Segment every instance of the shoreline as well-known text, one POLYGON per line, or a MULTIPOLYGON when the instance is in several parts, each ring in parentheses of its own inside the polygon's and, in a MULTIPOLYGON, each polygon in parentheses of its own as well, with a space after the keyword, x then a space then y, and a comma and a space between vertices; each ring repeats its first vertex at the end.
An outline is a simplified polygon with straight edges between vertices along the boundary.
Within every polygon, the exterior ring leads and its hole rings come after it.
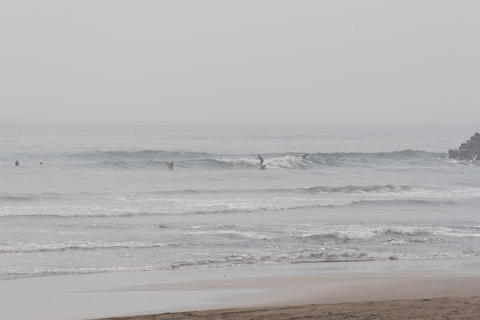
POLYGON ((442 298, 480 297, 480 258, 457 260, 435 260, 354 262, 294 264, 286 265, 233 267, 214 269, 132 272, 26 278, 0 281, 0 318, 20 320, 35 319, 63 320, 67 319, 95 319, 179 312, 210 310, 219 315, 224 309, 255 308, 268 308, 272 313, 286 306, 315 305, 325 305, 359 302, 442 298))

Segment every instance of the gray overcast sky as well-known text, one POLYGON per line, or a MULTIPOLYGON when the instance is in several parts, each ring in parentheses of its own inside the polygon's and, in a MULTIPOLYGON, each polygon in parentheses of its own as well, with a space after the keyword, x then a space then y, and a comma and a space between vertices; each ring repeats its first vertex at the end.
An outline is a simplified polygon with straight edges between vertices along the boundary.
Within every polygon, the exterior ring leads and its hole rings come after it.
POLYGON ((357 122, 476 122, 480 117, 480 17, 480 2, 456 0, 348 1, 247 1, 196 1, 47 0, 43 1, 0 1, 0 118, 21 120, 156 121, 234 121, 357 122))

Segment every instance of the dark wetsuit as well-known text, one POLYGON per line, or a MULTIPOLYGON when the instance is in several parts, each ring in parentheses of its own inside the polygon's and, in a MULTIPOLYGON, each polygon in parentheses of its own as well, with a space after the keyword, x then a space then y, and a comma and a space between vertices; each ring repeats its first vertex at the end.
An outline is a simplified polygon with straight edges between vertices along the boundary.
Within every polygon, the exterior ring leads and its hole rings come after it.
POLYGON ((262 156, 260 155, 258 155, 257 159, 261 160, 260 161, 260 167, 262 167, 264 163, 264 160, 262 156))
POLYGON ((265 169, 266 167, 265 163, 264 165, 264 160, 262 156, 261 155, 257 155, 259 156, 256 158, 260 160, 260 164, 259 165, 260 169, 265 169))

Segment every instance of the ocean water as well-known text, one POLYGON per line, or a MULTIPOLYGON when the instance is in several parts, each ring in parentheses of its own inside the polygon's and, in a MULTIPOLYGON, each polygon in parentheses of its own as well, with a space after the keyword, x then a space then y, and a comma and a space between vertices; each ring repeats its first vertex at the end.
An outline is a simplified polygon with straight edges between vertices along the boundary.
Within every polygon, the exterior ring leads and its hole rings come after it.
POLYGON ((480 167, 467 162, 453 161, 447 158, 447 149, 456 147, 479 129, 473 126, 389 125, 180 125, 91 125, 71 124, 41 125, 2 123, 0 133, 0 279, 49 275, 184 268, 209 268, 238 265, 377 260, 460 259, 480 256, 480 167), (258 170, 257 154, 265 158, 266 170, 258 170), (175 161, 174 170, 169 170, 166 161, 175 161), (307 161, 300 158, 301 153, 310 153, 307 161), (16 159, 21 166, 13 166, 16 159))

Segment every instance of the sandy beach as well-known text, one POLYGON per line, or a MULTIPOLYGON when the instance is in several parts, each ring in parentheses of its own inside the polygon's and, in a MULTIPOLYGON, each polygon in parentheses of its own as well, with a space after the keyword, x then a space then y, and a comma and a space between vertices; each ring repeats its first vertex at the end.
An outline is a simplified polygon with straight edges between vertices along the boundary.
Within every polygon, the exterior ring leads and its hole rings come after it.
POLYGON ((313 304, 293 306, 254 308, 233 309, 172 313, 127 317, 107 318, 102 320, 127 320, 206 319, 243 320, 252 319, 275 320, 306 319, 331 319, 335 320, 348 319, 366 320, 371 319, 382 319, 386 320, 401 319, 453 319, 480 319, 480 296, 475 297, 439 298, 425 299, 359 302, 332 304, 313 304))
POLYGON ((348 273, 336 271, 324 273, 276 276, 265 276, 227 280, 195 281, 183 284, 173 283, 133 287, 129 290, 162 291, 184 291, 195 290, 203 292, 214 290, 250 290, 250 297, 244 296, 235 301, 225 301, 227 305, 239 303, 251 307, 179 312, 107 318, 101 320, 194 319, 226 319, 235 320, 258 319, 274 320, 281 319, 381 319, 389 320, 400 319, 480 319, 480 278, 477 274, 454 270, 446 271, 434 270, 430 273, 420 270, 379 270, 375 274, 364 269, 361 273, 356 272, 348 273))
POLYGON ((181 319, 186 318, 217 319, 299 319, 328 317, 328 319, 478 319, 480 290, 480 259, 460 260, 402 261, 385 261, 296 264, 289 265, 238 267, 211 269, 177 270, 71 275, 3 280, 0 287, 0 318, 12 320, 78 320, 124 317, 131 319, 181 319))

